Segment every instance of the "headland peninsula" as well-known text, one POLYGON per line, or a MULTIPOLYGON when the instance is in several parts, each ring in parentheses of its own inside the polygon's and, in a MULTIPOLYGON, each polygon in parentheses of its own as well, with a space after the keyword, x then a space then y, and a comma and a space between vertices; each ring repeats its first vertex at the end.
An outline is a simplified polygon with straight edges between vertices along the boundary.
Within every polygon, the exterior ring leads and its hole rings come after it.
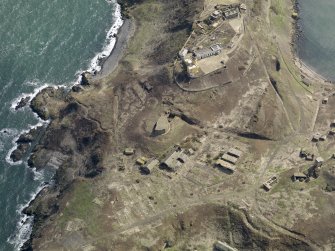
POLYGON ((57 168, 55 177, 25 210, 26 214, 35 216, 32 236, 21 250, 115 250, 334 250, 335 236, 334 222, 335 160, 335 86, 302 64, 294 52, 295 22, 299 17, 296 1, 289 0, 119 0, 125 21, 117 36, 118 41, 111 56, 105 61, 99 74, 83 74, 81 82, 70 90, 50 87, 42 90, 30 103, 32 110, 45 120, 50 120, 48 126, 38 134, 34 131, 21 136, 17 150, 11 156, 17 162, 25 153, 30 142, 34 142, 29 165, 38 169, 57 168))

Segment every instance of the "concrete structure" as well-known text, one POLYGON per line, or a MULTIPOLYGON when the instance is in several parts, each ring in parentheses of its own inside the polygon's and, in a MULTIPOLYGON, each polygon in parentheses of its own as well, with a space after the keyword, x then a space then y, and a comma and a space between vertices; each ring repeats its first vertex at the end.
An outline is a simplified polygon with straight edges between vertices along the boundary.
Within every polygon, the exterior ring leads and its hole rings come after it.
POLYGON ((152 131, 153 136, 156 136, 161 135, 167 133, 170 129, 170 124, 168 120, 166 115, 161 115, 155 124, 154 128, 153 129, 153 133, 152 131))
POLYGON ((189 65, 191 66, 187 66, 187 73, 190 78, 195 78, 199 75, 200 71, 200 68, 196 65, 189 65))
POLYGON ((184 48, 179 52, 179 57, 182 59, 186 58, 185 57, 188 53, 188 49, 184 48))
POLYGON ((137 164, 141 166, 145 165, 147 162, 147 158, 145 157, 140 157, 136 160, 136 164, 137 164))
POLYGON ((267 191, 271 190, 272 186, 278 182, 278 178, 275 176, 273 176, 270 178, 264 183, 263 184, 264 189, 267 191))
POLYGON ((226 19, 230 19, 237 18, 239 16, 239 12, 237 8, 231 8, 233 9, 228 9, 223 12, 223 14, 226 19))
POLYGON ((219 167, 229 171, 231 172, 235 172, 236 168, 234 165, 224 160, 220 159, 218 160, 217 160, 215 164, 219 167))
POLYGON ((317 167, 321 167, 324 161, 325 160, 321 157, 317 157, 315 161, 315 166, 317 167))
POLYGON ((304 173, 298 172, 296 173, 294 173, 292 177, 293 182, 294 181, 297 181, 298 180, 302 182, 303 181, 307 179, 307 177, 304 173))
POLYGON ((176 171, 184 164, 187 162, 188 158, 189 157, 185 154, 184 150, 179 147, 176 149, 170 154, 168 156, 165 160, 163 160, 160 166, 164 169, 175 172, 176 171))
POLYGON ((196 59, 202 59, 207 58, 212 56, 217 55, 222 52, 222 48, 219 44, 215 44, 217 45, 214 45, 209 48, 207 48, 195 51, 194 53, 194 57, 196 57, 196 59))
POLYGON ((132 148, 125 148, 124 152, 124 156, 125 155, 129 156, 134 154, 135 152, 136 151, 132 148))
POLYGON ((322 141, 326 141, 327 137, 327 135, 322 135, 319 140, 322 141))
POLYGON ((215 250, 220 251, 238 251, 237 249, 232 247, 225 242, 217 241, 214 244, 214 246, 215 250))
POLYGON ((221 158, 221 159, 226 161, 230 163, 235 165, 238 159, 238 158, 228 154, 224 154, 221 158))
POLYGON ((312 141, 316 142, 320 140, 321 134, 319 133, 315 133, 313 136, 312 141))
POLYGON ((221 16, 222 18, 222 12, 218 10, 216 10, 210 15, 210 19, 212 20, 216 20, 220 18, 221 16))
POLYGON ((231 148, 230 150, 229 148, 228 154, 234 157, 239 158, 242 156, 242 152, 239 150, 235 148, 231 148))
POLYGON ((309 161, 313 161, 314 159, 314 154, 312 154, 308 153, 305 158, 305 160, 309 161))
POLYGON ((149 163, 140 167, 140 170, 145 174, 150 174, 154 168, 158 166, 159 165, 159 161, 156 159, 153 160, 149 163))
POLYGON ((328 102, 328 98, 326 97, 322 99, 322 104, 327 104, 328 102))
POLYGON ((240 5, 240 9, 245 11, 246 9, 247 11, 247 7, 246 4, 242 3, 240 5))

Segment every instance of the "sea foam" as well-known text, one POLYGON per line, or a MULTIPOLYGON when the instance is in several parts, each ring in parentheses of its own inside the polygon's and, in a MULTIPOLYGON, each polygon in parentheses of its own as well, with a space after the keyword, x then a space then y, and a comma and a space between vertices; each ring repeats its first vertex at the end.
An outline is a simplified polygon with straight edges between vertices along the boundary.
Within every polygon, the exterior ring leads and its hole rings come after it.
POLYGON ((123 24, 123 21, 121 13, 121 6, 114 1, 107 1, 108 3, 113 4, 116 6, 113 15, 115 18, 113 26, 111 27, 107 33, 106 38, 106 44, 103 49, 103 51, 95 55, 95 56, 91 61, 89 69, 86 71, 93 74, 97 72, 101 71, 102 65, 101 67, 102 60, 110 56, 115 46, 116 42, 116 36, 118 32, 118 31, 123 24))
MULTIPOLYGON (((23 213, 23 211, 36 197, 44 188, 48 186, 45 182, 45 176, 43 171, 37 172, 36 169, 31 169, 34 173, 34 180, 42 181, 40 185, 35 192, 31 194, 31 198, 29 199, 27 203, 18 206, 17 212, 20 216, 20 220, 17 224, 15 233, 6 240, 13 245, 16 250, 20 250, 20 249, 27 240, 29 240, 32 231, 33 221, 33 216, 29 216, 23 213)), ((103 48, 102 52, 98 53, 91 61, 88 69, 84 72, 88 72, 93 74, 99 72, 102 68, 101 64, 102 64, 103 59, 107 58, 112 52, 115 46, 116 42, 116 36, 120 28, 123 24, 123 21, 121 13, 121 6, 114 0, 105 0, 110 4, 115 4, 115 10, 113 14, 115 19, 113 24, 107 33, 106 38, 105 46, 103 48)), ((55 88, 68 87, 64 85, 60 85, 44 84, 34 89, 33 93, 26 93, 22 94, 11 102, 11 111, 15 112, 15 107, 21 99, 29 96, 31 101, 40 91, 47 87, 51 86, 55 88)), ((10 159, 10 153, 17 147, 16 142, 19 136, 13 140, 13 148, 7 153, 6 160, 9 164, 13 165, 17 164, 10 159)), ((80 83, 81 79, 81 73, 84 71, 80 71, 76 74, 78 79, 72 84, 76 84, 80 83)), ((38 86, 39 81, 28 82, 27 85, 34 86, 38 86)), ((39 122, 36 126, 49 123, 49 121, 43 121, 39 118, 39 122)), ((23 133, 30 130, 32 127, 30 129, 22 132, 23 133)))

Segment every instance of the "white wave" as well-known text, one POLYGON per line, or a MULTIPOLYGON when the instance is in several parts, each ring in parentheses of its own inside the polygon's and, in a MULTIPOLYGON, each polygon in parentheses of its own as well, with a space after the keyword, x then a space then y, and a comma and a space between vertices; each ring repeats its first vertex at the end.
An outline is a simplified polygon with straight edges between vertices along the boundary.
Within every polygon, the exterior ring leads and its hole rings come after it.
POLYGON ((97 72, 101 71, 102 67, 101 65, 101 61, 109 56, 112 52, 115 46, 116 42, 116 38, 115 36, 117 35, 118 31, 123 24, 124 21, 123 21, 121 13, 121 7, 115 0, 111 0, 106 2, 116 5, 115 6, 115 10, 113 14, 115 18, 114 24, 113 25, 109 30, 107 33, 106 38, 106 44, 103 49, 103 51, 95 55, 95 56, 91 61, 90 66, 87 72, 94 74, 96 72, 97 72))
POLYGON ((30 194, 30 199, 24 204, 19 205, 17 211, 17 212, 20 216, 20 220, 17 222, 15 234, 11 235, 7 240, 7 242, 13 245, 15 249, 16 250, 20 250, 20 249, 27 240, 29 240, 32 230, 34 216, 29 216, 23 213, 23 210, 28 207, 31 202, 36 199, 37 195, 48 185, 46 185, 42 183, 37 189, 35 192, 30 194))
POLYGON ((22 93, 22 94, 13 100, 11 101, 11 105, 10 109, 12 112, 16 111, 15 109, 17 105, 18 105, 21 100, 21 99, 25 99, 25 98, 29 97, 29 99, 27 103, 29 103, 31 100, 30 94, 24 93, 22 93))
POLYGON ((35 79, 31 81, 27 81, 23 83, 23 85, 36 87, 42 84, 42 82, 40 80, 36 79, 35 79))
POLYGON ((18 131, 17 129, 13 128, 3 128, 0 132, 1 136, 4 137, 12 137, 16 135, 17 135, 18 131))
POLYGON ((50 121, 46 121, 40 120, 37 124, 33 125, 28 125, 28 129, 23 130, 18 133, 18 130, 10 129, 6 129, 6 130, 14 132, 15 130, 16 134, 15 132, 16 137, 13 138, 12 143, 13 146, 12 147, 7 153, 6 158, 5 158, 7 163, 12 166, 19 165, 23 164, 22 163, 22 161, 20 161, 14 162, 10 157, 11 153, 16 149, 18 144, 16 142, 22 134, 27 133, 32 129, 36 129, 38 127, 47 125, 49 122, 50 121))
POLYGON ((30 97, 29 102, 36 96, 39 92, 48 87, 52 87, 56 89, 61 88, 65 88, 68 86, 64 85, 57 85, 49 83, 45 83, 40 86, 36 87, 31 93, 23 93, 12 101, 11 103, 11 107, 10 108, 12 112, 16 112, 15 108, 21 100, 23 98, 30 97))
MULTIPOLYGON (((102 67, 101 64, 103 59, 108 57, 112 52, 115 46, 116 42, 116 36, 119 30, 123 23, 121 12, 121 6, 114 0, 106 0, 109 4, 113 4, 116 6, 113 15, 115 19, 113 26, 109 30, 106 36, 106 44, 103 48, 102 52, 98 53, 91 61, 88 70, 84 71, 78 71, 76 75, 77 79, 75 83, 70 83, 73 85, 77 84, 81 82, 81 73, 86 72, 94 73, 101 71, 102 67)), ((17 224, 16 230, 14 234, 7 239, 7 243, 8 242, 13 245, 16 250, 20 250, 22 246, 30 237, 32 231, 33 221, 33 216, 29 216, 25 215, 22 211, 34 200, 41 190, 48 186, 44 183, 38 187, 36 192, 32 194, 31 198, 26 204, 20 205, 17 211, 20 215, 20 220, 17 224)), ((12 101, 11 110, 14 111, 16 106, 22 97, 30 96, 30 101, 42 90, 47 87, 55 87, 53 88, 69 87, 65 85, 44 84, 40 86, 40 82, 35 80, 31 82, 27 82, 27 85, 34 86, 39 86, 33 92, 29 94, 25 93, 19 97, 12 101)), ((7 153, 6 160, 9 164, 14 165, 22 164, 22 162, 15 163, 10 159, 10 155, 13 150, 17 147, 16 142, 19 136, 17 136, 13 141, 13 148, 7 153)), ((34 180, 42 181, 46 179, 42 172, 37 172, 36 169, 33 169, 34 174, 34 180)), ((43 121, 36 115, 40 122, 36 126, 40 124, 47 124, 51 121, 43 121)), ((26 131, 19 133, 20 135, 26 131)))

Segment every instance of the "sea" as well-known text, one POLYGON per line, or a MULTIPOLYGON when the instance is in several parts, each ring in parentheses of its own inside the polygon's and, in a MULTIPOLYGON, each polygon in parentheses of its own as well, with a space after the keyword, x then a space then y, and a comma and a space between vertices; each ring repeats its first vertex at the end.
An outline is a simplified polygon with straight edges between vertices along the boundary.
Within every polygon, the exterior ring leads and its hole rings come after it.
POLYGON ((335 8, 335 0, 298 0, 299 8, 299 16, 300 18, 298 22, 301 32, 297 45, 297 54, 304 62, 306 64, 315 71, 320 74, 328 80, 335 81, 335 14, 334 16, 335 8))
POLYGON ((37 125, 47 126, 47 122, 43 122, 32 113, 29 106, 17 111, 14 109, 18 101, 23 97, 35 95, 38 91, 47 86, 65 86, 69 88, 79 81, 80 75, 83 71, 99 71, 101 67, 99 63, 101 58, 107 57, 111 52, 115 43, 115 35, 122 22, 119 5, 113 0, 54 0, 50 1, 42 0, 0 0, 0 7, 0 164, 0 251, 18 250, 24 241, 30 237, 32 217, 23 216, 22 211, 43 187, 46 182, 52 182, 53 171, 38 171, 27 167, 26 158, 21 162, 15 164, 9 159, 10 152, 15 148, 15 142, 20 134, 37 125))

